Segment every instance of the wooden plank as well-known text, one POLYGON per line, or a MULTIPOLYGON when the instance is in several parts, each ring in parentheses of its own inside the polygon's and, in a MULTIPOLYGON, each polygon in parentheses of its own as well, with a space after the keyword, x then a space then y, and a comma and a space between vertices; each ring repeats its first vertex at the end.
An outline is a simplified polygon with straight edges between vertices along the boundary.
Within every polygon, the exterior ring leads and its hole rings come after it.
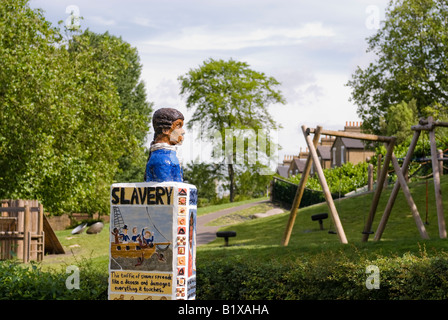
POLYGON ((346 244, 348 243, 346 236, 344 231, 338 214, 330 191, 328 186, 318 157, 317 152, 305 126, 302 126, 303 133, 309 149, 311 155, 316 168, 316 172, 320 181, 329 210, 338 236, 341 243, 346 244))
POLYGON ((48 252, 54 254, 64 254, 65 252, 62 246, 52 228, 48 220, 44 214, 43 216, 43 227, 45 234, 45 252, 48 252))
POLYGON ((393 151, 395 144, 395 137, 393 140, 387 144, 387 152, 384 161, 383 167, 381 171, 377 180, 377 187, 375 191, 368 217, 363 231, 362 240, 364 243, 368 240, 371 230, 374 218, 378 205, 384 184, 387 174, 388 169, 392 156, 393 151))
POLYGON ((24 235, 25 235, 23 243, 23 262, 25 263, 29 262, 30 258, 29 254, 30 248, 30 242, 31 242, 30 238, 31 226, 31 213, 28 205, 26 202, 25 206, 24 221, 24 235))
MULTIPOLYGON (((25 211, 25 207, 0 207, 0 212, 12 213, 23 212, 25 211)), ((29 207, 31 213, 32 212, 39 212, 40 210, 40 208, 38 207, 29 207)))
MULTIPOLYGON (((400 188, 400 183, 397 181, 395 184, 390 196, 382 217, 376 231, 374 239, 375 241, 379 241, 381 238, 385 228, 397 196, 400 188)), ((404 160, 401 168, 403 175, 406 175, 416 146, 418 142, 420 135, 420 131, 415 131, 410 145, 406 156, 404 160)))
MULTIPOLYGON (((441 189, 440 184, 440 174, 437 153, 435 134, 435 130, 431 130, 429 133, 431 152, 432 164, 435 193, 437 213, 439 230, 439 236, 443 239, 447 237, 444 215, 442 197, 441 189)), ((432 117, 428 117, 429 124, 431 123, 432 117)))
MULTIPOLYGON (((287 224, 282 241, 283 247, 288 245, 299 207, 302 199, 306 184, 312 165, 312 158, 309 152, 307 159, 304 170, 301 177, 292 206, 287 224)), ((313 139, 313 145, 316 147, 320 138, 320 133, 323 127, 318 126, 313 139)))
POLYGON ((416 206, 409 189, 401 169, 395 156, 392 154, 392 162, 399 182, 412 213, 414 219, 421 237, 424 239, 430 239, 426 231, 423 221, 422 221, 416 206))
MULTIPOLYGON (((330 130, 323 130, 325 129, 321 130, 321 135, 327 135, 341 137, 356 139, 362 140, 375 141, 383 142, 387 142, 387 143, 395 141, 395 137, 381 136, 371 134, 367 134, 355 132, 336 131, 330 130)), ((311 128, 307 129, 310 133, 315 133, 315 129, 311 128)))
POLYGON ((448 122, 444 122, 439 120, 434 121, 433 118, 434 117, 429 117, 426 119, 420 119, 419 122, 420 125, 428 125, 444 127, 448 127, 448 122))

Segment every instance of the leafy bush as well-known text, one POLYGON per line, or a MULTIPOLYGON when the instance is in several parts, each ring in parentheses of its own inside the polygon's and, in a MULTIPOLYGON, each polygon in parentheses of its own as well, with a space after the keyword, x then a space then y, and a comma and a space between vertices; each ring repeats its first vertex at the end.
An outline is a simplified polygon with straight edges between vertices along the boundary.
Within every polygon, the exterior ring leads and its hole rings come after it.
POLYGON ((401 257, 382 257, 372 260, 361 257, 355 261, 339 253, 323 253, 303 261, 282 263, 278 261, 255 263, 238 258, 219 262, 209 262, 198 264, 197 279, 197 298, 203 300, 225 300, 229 299, 240 300, 273 300, 277 299, 306 300, 316 300, 355 299, 359 300, 434 299, 448 299, 448 254, 429 257, 424 254, 419 257, 407 253, 401 257), (379 269, 380 289, 367 289, 366 283, 370 274, 365 272, 368 265, 376 265, 379 269))
MULTIPOLYGON (((325 169, 323 170, 326 181, 331 193, 343 195, 366 185, 367 185, 368 173, 368 162, 361 162, 355 165, 349 162, 348 162, 339 167, 325 169)), ((308 177, 306 187, 313 190, 323 191, 317 175, 308 177)), ((289 178, 289 181, 298 184, 301 178, 301 175, 297 175, 289 178)))
MULTIPOLYGON (((297 191, 298 185, 290 182, 284 181, 279 179, 275 179, 273 184, 272 195, 273 202, 280 203, 282 206, 287 207, 291 206, 294 200, 297 191)), ((307 188, 304 191, 300 205, 300 207, 304 207, 315 204, 320 203, 325 201, 325 197, 322 191, 318 191, 307 188)), ((333 199, 338 198, 338 194, 332 194, 333 199)))
POLYGON ((26 265, 13 261, 0 261, 0 300, 100 300, 107 299, 108 274, 98 268, 93 266, 90 261, 86 260, 78 264, 80 278, 79 285, 79 289, 68 289, 66 285, 67 278, 72 274, 62 270, 43 271, 39 264, 33 263, 26 265))

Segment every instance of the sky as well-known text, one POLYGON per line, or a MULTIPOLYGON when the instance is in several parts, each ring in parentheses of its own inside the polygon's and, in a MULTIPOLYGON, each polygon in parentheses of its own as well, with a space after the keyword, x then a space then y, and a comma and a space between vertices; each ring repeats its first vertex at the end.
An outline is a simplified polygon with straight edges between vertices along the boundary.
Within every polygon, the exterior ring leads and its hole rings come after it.
MULTIPOLYGON (((376 33, 390 0, 317 0, 313 1, 289 0, 133 0, 126 1, 108 0, 30 0, 30 7, 43 9, 45 18, 56 26, 58 21, 69 22, 70 14, 81 16, 80 27, 98 33, 108 32, 123 39, 137 49, 142 63, 142 79, 146 85, 148 101, 153 102, 155 109, 166 107, 176 108, 183 113, 187 122, 193 110, 187 110, 184 96, 180 96, 179 76, 197 68, 210 58, 227 60, 231 59, 248 63, 251 69, 273 77, 282 84, 276 88, 281 91, 286 101, 285 105, 279 104, 270 106, 269 110, 275 121, 281 125, 277 139, 281 147, 277 154, 278 162, 282 162, 284 155, 296 155, 307 146, 300 126, 315 127, 319 125, 325 129, 342 130, 347 121, 360 122, 355 105, 349 101, 351 90, 346 85, 358 66, 364 68, 376 58, 367 51, 367 38, 376 33)), ((186 131, 185 142, 182 148, 184 162, 206 156, 207 151, 198 152, 198 143, 193 140, 193 132, 186 131)))

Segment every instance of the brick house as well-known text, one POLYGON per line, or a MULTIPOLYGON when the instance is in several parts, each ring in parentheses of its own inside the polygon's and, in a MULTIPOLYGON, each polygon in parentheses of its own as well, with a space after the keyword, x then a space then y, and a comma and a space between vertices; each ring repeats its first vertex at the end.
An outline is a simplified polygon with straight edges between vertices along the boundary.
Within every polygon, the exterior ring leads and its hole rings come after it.
MULTIPOLYGON (((331 167, 338 167, 345 163, 349 162, 353 164, 356 164, 367 160, 367 158, 372 157, 376 152, 367 149, 364 141, 357 139, 348 138, 340 137, 336 137, 332 145, 331 150, 331 167)), ((347 122, 345 127, 343 131, 348 132, 361 132, 361 123, 356 122, 347 122)))
POLYGON ((331 149, 333 144, 335 140, 335 137, 330 137, 326 136, 321 138, 320 142, 317 146, 316 148, 317 154, 319 158, 322 169, 326 169, 331 167, 331 149))

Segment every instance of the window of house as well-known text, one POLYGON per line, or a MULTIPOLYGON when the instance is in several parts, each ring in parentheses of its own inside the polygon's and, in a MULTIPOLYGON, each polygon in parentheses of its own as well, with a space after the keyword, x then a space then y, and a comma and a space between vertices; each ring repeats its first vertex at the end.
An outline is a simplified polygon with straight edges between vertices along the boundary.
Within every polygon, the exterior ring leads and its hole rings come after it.
POLYGON ((345 147, 343 146, 341 146, 341 164, 344 164, 345 162, 345 147))
POLYGON ((334 148, 332 149, 333 157, 332 155, 333 161, 333 165, 337 164, 336 163, 336 148, 334 148))

